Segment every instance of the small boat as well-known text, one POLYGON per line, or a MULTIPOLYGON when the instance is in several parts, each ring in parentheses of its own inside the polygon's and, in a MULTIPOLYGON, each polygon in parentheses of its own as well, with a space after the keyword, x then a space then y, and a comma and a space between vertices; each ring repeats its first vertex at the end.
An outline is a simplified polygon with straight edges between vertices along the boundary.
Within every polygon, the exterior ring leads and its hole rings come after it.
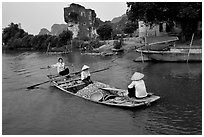
POLYGON ((125 50, 123 48, 117 49, 113 48, 112 51, 115 52, 123 52, 125 50))
POLYGON ((92 84, 85 84, 82 80, 78 78, 78 79, 52 79, 52 76, 50 75, 49 74, 48 79, 49 77, 54 86, 63 91, 68 93, 79 97, 96 103, 112 106, 123 107, 132 108, 142 106, 147 106, 151 104, 151 103, 156 101, 161 97, 152 94, 148 94, 148 96, 144 98, 140 99, 132 98, 127 97, 127 90, 121 89, 116 89, 116 88, 101 82, 95 81, 94 80, 92 84))
POLYGON ((55 52, 53 51, 49 51, 51 52, 47 52, 45 53, 50 55, 57 54, 69 54, 71 52, 69 51, 59 51, 55 52))
POLYGON ((102 52, 98 53, 80 53, 84 55, 88 55, 99 56, 97 55, 104 56, 112 56, 113 54, 114 53, 109 53, 102 52))
POLYGON ((155 61, 159 61, 174 62, 198 62, 202 61, 202 50, 201 48, 197 48, 193 49, 194 48, 189 49, 185 48, 170 48, 169 50, 161 51, 148 50, 136 49, 137 52, 142 53, 148 57, 149 58, 155 61))

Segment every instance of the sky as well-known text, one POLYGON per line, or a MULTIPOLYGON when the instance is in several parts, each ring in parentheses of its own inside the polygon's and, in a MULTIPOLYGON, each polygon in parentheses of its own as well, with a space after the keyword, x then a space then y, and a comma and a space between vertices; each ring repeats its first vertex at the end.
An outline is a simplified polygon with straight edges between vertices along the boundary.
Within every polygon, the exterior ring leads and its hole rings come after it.
MULTIPOLYGON (((40 29, 45 28, 49 30, 50 32, 52 24, 65 24, 64 19, 64 10, 63 12, 64 7, 67 7, 72 3, 68 2, 3 2, 2 5, 2 28, 4 28, 8 26, 11 22, 16 23, 14 24, 21 23, 22 30, 23 29, 30 34, 34 34, 35 35, 39 33, 40 29)), ((81 5, 85 7, 86 8, 90 8, 94 10, 95 10, 97 17, 98 17, 103 21, 107 20, 111 20, 115 17, 121 16, 122 15, 126 13, 126 11, 127 7, 125 2, 74 2, 81 5)))

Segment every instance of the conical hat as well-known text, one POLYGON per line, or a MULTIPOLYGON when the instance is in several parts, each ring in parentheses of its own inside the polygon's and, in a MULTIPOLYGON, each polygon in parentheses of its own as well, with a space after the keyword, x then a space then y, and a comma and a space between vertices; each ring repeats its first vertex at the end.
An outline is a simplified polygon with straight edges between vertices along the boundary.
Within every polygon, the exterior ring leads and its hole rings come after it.
POLYGON ((88 69, 89 67, 90 66, 85 65, 82 67, 82 71, 88 69))
POLYGON ((58 63, 60 59, 63 61, 63 59, 64 58, 60 57, 58 59, 58 63))
POLYGON ((144 74, 137 72, 136 72, 132 75, 131 80, 133 80, 134 81, 142 79, 144 76, 144 74))

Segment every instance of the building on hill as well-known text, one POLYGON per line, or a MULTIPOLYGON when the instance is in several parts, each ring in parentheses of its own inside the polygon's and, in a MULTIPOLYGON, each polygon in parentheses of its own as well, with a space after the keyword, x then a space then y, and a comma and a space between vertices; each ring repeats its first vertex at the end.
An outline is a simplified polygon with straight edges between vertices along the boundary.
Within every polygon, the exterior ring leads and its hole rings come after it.
POLYGON ((64 19, 65 21, 68 25, 68 29, 72 31, 73 33, 73 38, 77 37, 80 38, 87 37, 92 38, 96 36, 96 28, 98 23, 96 21, 96 15, 95 11, 91 9, 87 9, 81 5, 72 3, 69 7, 65 7, 64 10, 64 19))

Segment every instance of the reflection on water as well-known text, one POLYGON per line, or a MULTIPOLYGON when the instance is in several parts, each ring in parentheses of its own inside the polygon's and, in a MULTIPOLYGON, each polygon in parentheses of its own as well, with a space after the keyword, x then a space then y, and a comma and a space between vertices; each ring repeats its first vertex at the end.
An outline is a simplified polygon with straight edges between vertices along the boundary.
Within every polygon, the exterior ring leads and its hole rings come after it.
POLYGON ((148 108, 128 109, 117 108, 93 103, 68 94, 50 86, 50 84, 45 84, 33 90, 26 90, 26 87, 47 80, 46 74, 56 73, 56 69, 39 69, 55 63, 60 55, 46 55, 42 53, 35 52, 11 53, 3 53, 2 60, 2 133, 5 134, 90 134, 106 134, 110 135, 129 134, 202 134, 202 86, 202 63, 153 63, 149 62, 141 63, 136 63, 132 61, 138 55, 134 52, 123 55, 108 57, 82 55, 76 51, 67 55, 63 55, 65 62, 69 67, 71 71, 79 71, 84 64, 89 65, 92 71, 110 66, 113 66, 108 70, 93 74, 92 79, 109 84, 118 88, 126 89, 130 81, 131 75, 136 71, 146 74, 144 78, 148 92, 152 92, 162 97, 159 101, 148 108))

